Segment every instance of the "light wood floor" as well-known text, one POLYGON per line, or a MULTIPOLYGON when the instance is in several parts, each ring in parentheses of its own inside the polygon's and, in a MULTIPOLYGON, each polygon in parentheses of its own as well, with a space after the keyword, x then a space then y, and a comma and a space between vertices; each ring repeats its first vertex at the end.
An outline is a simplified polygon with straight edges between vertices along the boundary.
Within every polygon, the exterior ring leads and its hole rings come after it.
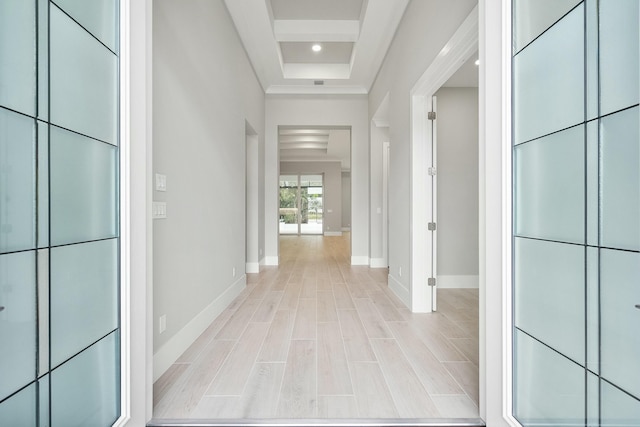
POLYGON ((349 266, 348 234, 342 237, 302 236, 283 236, 280 240, 280 267, 264 268, 260 274, 248 275, 248 286, 242 293, 154 385, 154 419, 285 418, 477 418, 478 412, 478 291, 466 289, 439 289, 438 312, 418 315, 410 313, 387 287, 387 269, 349 266))

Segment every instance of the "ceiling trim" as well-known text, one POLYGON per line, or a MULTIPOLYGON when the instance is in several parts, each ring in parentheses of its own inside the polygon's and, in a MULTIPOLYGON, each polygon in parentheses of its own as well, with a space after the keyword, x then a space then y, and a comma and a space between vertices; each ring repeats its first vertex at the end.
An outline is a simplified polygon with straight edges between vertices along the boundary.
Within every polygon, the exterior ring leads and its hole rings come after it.
POLYGON ((326 144, 328 142, 330 135, 323 136, 325 135, 286 135, 280 134, 279 139, 280 143, 286 144, 291 143, 305 142, 324 143, 326 144))
POLYGON ((275 20, 273 23, 273 30, 276 42, 357 42, 360 32, 360 22, 352 20, 275 20))
POLYGON ((411 90, 411 95, 418 94, 433 94, 472 56, 478 51, 478 35, 479 33, 478 12, 477 5, 441 50, 428 68, 418 80, 411 90), (453 61, 451 58, 457 58, 453 61))
POLYGON ((351 72, 351 68, 349 64, 337 64, 323 63, 319 64, 313 63, 283 63, 282 66, 283 74, 285 79, 304 79, 308 80, 321 79, 326 79, 330 80, 337 79, 349 79, 351 72))
POLYGON ((362 86, 331 86, 317 85, 313 86, 293 85, 272 85, 266 88, 266 94, 271 95, 342 95, 365 95, 369 93, 366 88, 362 86))
MULTIPOLYGON (((280 162, 316 162, 321 163, 319 162, 336 163, 341 163, 340 159, 317 158, 303 157, 290 157, 284 158, 280 157, 280 162)), ((344 171, 348 171, 349 169, 340 168, 344 171)))
POLYGON ((334 18, 323 20, 309 16, 302 20, 284 19, 274 19, 270 0, 225 0, 225 4, 260 82, 267 94, 344 95, 361 95, 368 94, 401 20, 409 0, 364 0, 359 19, 350 16, 343 20, 334 18), (337 64, 283 63, 280 42, 349 42, 354 44, 349 63, 337 64), (325 86, 313 84, 318 80, 328 80, 325 86))

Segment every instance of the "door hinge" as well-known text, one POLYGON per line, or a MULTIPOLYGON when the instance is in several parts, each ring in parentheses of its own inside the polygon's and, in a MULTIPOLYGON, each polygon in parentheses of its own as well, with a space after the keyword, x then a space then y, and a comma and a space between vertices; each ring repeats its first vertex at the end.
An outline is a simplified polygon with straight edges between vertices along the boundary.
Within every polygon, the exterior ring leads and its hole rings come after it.
POLYGON ((436 286, 436 279, 432 277, 433 278, 428 278, 428 286, 436 286))
POLYGON ((435 231, 436 229, 436 223, 434 222, 429 222, 428 225, 428 230, 431 231, 435 231))
POLYGON ((437 172, 437 171, 436 167, 429 167, 428 170, 428 175, 433 176, 435 176, 437 172))
POLYGON ((428 120, 436 120, 436 112, 434 111, 430 111, 432 112, 428 112, 428 120))

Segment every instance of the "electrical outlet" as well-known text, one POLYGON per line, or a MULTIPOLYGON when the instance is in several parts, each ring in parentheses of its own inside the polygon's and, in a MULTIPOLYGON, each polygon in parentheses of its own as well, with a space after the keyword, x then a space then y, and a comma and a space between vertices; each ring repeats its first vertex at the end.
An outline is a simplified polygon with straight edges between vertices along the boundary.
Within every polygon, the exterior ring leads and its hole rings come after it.
POLYGON ((402 277, 402 269, 400 266, 398 271, 399 277, 402 277))
POLYGON ((235 267, 233 267, 232 272, 233 277, 237 276, 236 275, 236 271, 235 267))
POLYGON ((162 334, 166 329, 166 313, 165 315, 161 315, 159 318, 159 333, 162 334))

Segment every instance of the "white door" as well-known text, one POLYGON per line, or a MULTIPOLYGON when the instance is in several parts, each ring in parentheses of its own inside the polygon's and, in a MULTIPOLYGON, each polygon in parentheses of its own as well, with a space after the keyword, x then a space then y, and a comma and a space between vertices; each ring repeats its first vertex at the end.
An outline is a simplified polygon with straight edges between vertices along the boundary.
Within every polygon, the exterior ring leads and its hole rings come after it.
POLYGON ((430 104, 428 122, 428 129, 427 133, 431 138, 431 143, 429 148, 428 173, 428 180, 427 185, 430 191, 430 208, 427 213, 428 229, 428 246, 430 249, 430 260, 427 260, 429 275, 428 283, 431 294, 431 307, 434 312, 437 308, 437 240, 437 140, 437 100, 434 95, 426 104, 430 104))

